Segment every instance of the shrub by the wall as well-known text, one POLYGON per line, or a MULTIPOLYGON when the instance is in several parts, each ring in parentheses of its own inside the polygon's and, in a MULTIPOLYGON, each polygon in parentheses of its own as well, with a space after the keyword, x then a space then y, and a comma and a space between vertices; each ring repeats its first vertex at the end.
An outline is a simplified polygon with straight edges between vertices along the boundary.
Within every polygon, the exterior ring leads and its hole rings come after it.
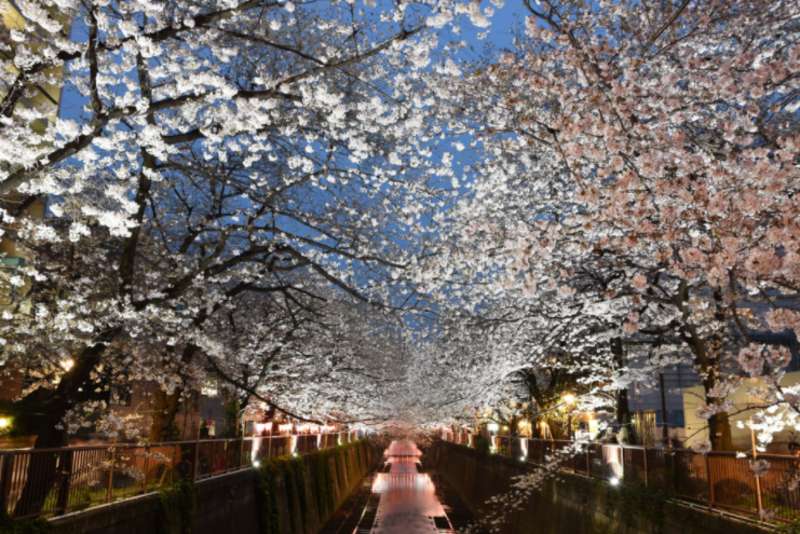
POLYGON ((196 491, 193 483, 188 480, 181 480, 166 489, 162 490, 159 494, 161 509, 160 534, 190 534, 192 530, 192 518, 196 509, 196 491))
POLYGON ((324 523, 338 508, 354 488, 355 484, 366 476, 375 454, 370 444, 366 440, 297 457, 280 457, 264 462, 258 473, 259 511, 262 534, 310 534, 319 530, 324 523))

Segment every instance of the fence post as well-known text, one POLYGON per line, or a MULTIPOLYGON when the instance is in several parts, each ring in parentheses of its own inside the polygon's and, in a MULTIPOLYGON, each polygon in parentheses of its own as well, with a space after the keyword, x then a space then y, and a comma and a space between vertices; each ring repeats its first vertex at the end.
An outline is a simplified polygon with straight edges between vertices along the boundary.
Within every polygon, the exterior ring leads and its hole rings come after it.
POLYGON ((643 447, 642 452, 643 450, 643 456, 644 478, 644 483, 645 487, 648 487, 648 461, 647 454, 648 450, 647 447, 643 447))
POLYGON ((194 460, 192 468, 192 481, 196 481, 198 479, 199 469, 199 460, 200 444, 200 440, 196 440, 194 450, 194 460))
POLYGON ((59 455, 59 479, 57 503, 56 510, 58 514, 62 514, 66 512, 69 504, 69 493, 72 470, 73 458, 73 451, 69 449, 65 449, 59 455))
POLYGON ((587 445, 586 448, 585 458, 586 460, 586 473, 588 477, 591 477, 591 464, 590 455, 591 445, 587 445))
POLYGON ((10 502, 10 496, 12 484, 13 472, 13 468, 16 458, 14 454, 0 454, 0 513, 4 512, 11 513, 8 509, 10 502))
MULTIPOLYGON (((222 456, 224 465, 222 472, 227 472, 230 468, 228 460, 230 447, 229 449, 230 440, 226 440, 222 442, 223 446, 222 456)), ((219 458, 215 457, 212 463, 212 473, 217 474, 216 467, 218 464, 218 459, 219 458)))
POLYGON ((704 456, 707 480, 709 492, 709 507, 713 509, 715 500, 714 491, 714 484, 713 484, 708 453, 705 453, 704 456))
POLYGON ((110 458, 107 482, 107 490, 106 501, 111 502, 113 494, 113 475, 114 467, 115 449, 113 445, 109 449, 109 454, 110 458))
POLYGON ((671 448, 670 450, 670 454, 664 458, 669 458, 669 488, 673 493, 677 493, 678 489, 676 463, 677 454, 680 454, 671 448))
POLYGON ((147 486, 147 480, 149 467, 150 445, 146 443, 144 453, 143 477, 142 480, 142 492, 146 492, 147 486))
POLYGON ((762 495, 760 483, 760 475, 754 473, 755 483, 757 502, 757 508, 759 520, 764 518, 764 512, 763 508, 762 495))
MULTIPOLYGON (((172 455, 171 466, 169 470, 169 483, 174 482, 176 473, 177 475, 182 476, 180 467, 178 464, 180 455, 180 463, 183 464, 184 462, 182 449, 179 448, 179 445, 172 445, 171 447, 172 455)), ((158 487, 161 488, 163 485, 165 477, 162 476, 159 481, 158 487)))
MULTIPOLYGON (((764 514, 761 489, 760 482, 760 475, 753 471, 755 482, 757 503, 757 507, 759 519, 763 519, 764 514)), ((750 431, 751 435, 752 457, 753 455, 754 468, 757 461, 758 453, 756 446, 755 435, 753 429, 751 425, 750 431)))

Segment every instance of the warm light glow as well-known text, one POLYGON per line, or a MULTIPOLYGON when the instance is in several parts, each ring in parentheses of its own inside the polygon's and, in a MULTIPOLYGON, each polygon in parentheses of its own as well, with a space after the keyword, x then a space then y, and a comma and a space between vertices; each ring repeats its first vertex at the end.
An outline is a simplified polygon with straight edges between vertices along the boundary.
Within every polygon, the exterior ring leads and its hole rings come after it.
POLYGON ((523 436, 528 436, 529 438, 532 434, 532 424, 530 420, 526 419, 523 419, 518 422, 517 426, 519 434, 523 436))
POLYGON ((9 417, 4 416, 0 416, 0 431, 6 430, 10 428, 12 423, 12 419, 9 417))
POLYGON ((261 464, 259 460, 254 460, 252 463, 253 466, 257 468, 260 467, 261 464))
POLYGON ((618 486, 620 482, 620 480, 618 477, 614 476, 609 479, 609 483, 613 486, 618 486))
POLYGON ((574 394, 570 393, 566 393, 562 395, 562 402, 566 405, 571 406, 569 405, 574 405, 576 398, 574 394))
POLYGON ((491 422, 487 424, 487 430, 490 432, 496 432, 499 430, 499 426, 498 423, 492 422, 491 422))
POLYGON ((372 493, 378 494, 382 493, 388 489, 388 485, 389 475, 382 473, 378 473, 373 482, 371 489, 372 493))
POLYGON ((292 432, 293 428, 293 424, 291 423, 285 423, 287 424, 282 424, 278 426, 278 428, 279 432, 292 432))
POLYGON ((267 422, 263 423, 255 423, 254 425, 256 434, 261 435, 264 431, 268 432, 272 432, 273 423, 271 422, 267 422))
POLYGON ((74 367, 75 361, 71 358, 64 358, 66 359, 62 359, 59 363, 63 370, 65 371, 69 371, 70 369, 74 367))
POLYGON ((219 395, 219 391, 216 387, 209 385, 201 387, 201 395, 205 397, 211 398, 215 398, 219 395))

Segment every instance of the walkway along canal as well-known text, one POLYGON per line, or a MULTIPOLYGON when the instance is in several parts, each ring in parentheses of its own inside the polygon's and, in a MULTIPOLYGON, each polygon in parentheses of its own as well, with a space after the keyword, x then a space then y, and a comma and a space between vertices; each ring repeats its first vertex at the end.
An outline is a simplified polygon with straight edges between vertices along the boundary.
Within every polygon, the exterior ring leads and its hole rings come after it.
MULTIPOLYGON (((385 452, 369 439, 294 455, 260 456, 249 466, 239 459, 229 462, 233 470, 220 470, 195 479, 178 479, 152 491, 80 510, 74 510, 54 518, 20 519, 17 526, 34 521, 48 521, 47 530, 53 534, 132 534, 166 532, 180 532, 184 534, 215 534, 219 532, 234 532, 244 534, 387 534, 447 533, 459 531, 473 518, 458 498, 456 488, 448 488, 438 477, 422 468, 421 451, 413 442, 403 440, 392 442, 385 452)), ((207 442, 199 451, 202 458, 208 445, 217 443, 207 442)), ((227 449, 239 452, 241 443, 227 449)), ((82 487, 76 483, 71 489, 82 487)))
MULTIPOLYGON (((52 534, 144 534, 155 533, 212 534, 227 532, 239 534, 316 534, 381 462, 380 449, 367 439, 350 443, 297 455, 265 458, 260 464, 195 480, 183 479, 157 491, 67 514, 49 520, 46 531, 52 534)), ((23 523, 35 520, 18 520, 16 527, 23 528, 23 523)), ((5 533, 0 521, 0 533, 5 533)))

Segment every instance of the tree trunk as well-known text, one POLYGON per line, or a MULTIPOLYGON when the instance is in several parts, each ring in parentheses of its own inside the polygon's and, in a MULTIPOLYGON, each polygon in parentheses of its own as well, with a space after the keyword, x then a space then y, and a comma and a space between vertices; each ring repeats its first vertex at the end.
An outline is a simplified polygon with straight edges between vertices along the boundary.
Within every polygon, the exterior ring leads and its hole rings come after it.
POLYGON ((175 420, 180 407, 180 392, 174 392, 169 394, 158 388, 152 398, 153 405, 152 420, 149 436, 150 443, 154 443, 173 440, 179 438, 179 433, 175 424, 175 420))
POLYGON ((84 349, 75 359, 75 363, 71 369, 64 374, 55 390, 39 388, 14 404, 15 415, 21 430, 36 436, 26 474, 25 484, 14 509, 14 517, 34 515, 40 512, 50 492, 58 482, 57 462, 58 454, 51 452, 39 452, 40 449, 56 448, 66 446, 67 434, 62 427, 63 420, 69 410, 80 402, 93 398, 96 385, 92 383, 92 375, 107 345, 119 332, 115 329, 101 335, 95 344, 84 349))
MULTIPOLYGON (((709 439, 713 451, 726 451, 733 450, 732 435, 729 417, 726 412, 720 412, 712 415, 708 420, 708 425, 709 439)), ((720 400, 709 396, 709 392, 713 390, 717 384, 718 380, 715 365, 709 365, 704 370, 706 376, 703 381, 706 405, 712 406, 720 400)))
POLYGON ((632 419, 632 415, 630 409, 627 389, 619 389, 616 394, 616 418, 617 424, 621 427, 628 427, 628 430, 631 431, 632 419))
MULTIPOLYGON (((175 425, 175 421, 181 405, 183 395, 185 388, 181 387, 177 387, 172 393, 167 393, 159 389, 153 397, 154 409, 149 438, 152 443, 171 440, 180 438, 180 433, 175 425)), ((198 349, 194 344, 189 344, 184 347, 181 357, 181 363, 183 367, 189 365, 198 349)))
MULTIPOLYGON (((636 443, 636 438, 634 429, 632 423, 632 416, 630 408, 628 392, 627 387, 616 391, 615 395, 616 405, 616 421, 619 429, 626 428, 629 442, 636 443)), ((622 339, 618 337, 611 339, 611 351, 614 357, 615 365, 617 369, 624 367, 625 363, 625 359, 622 339)))
POLYGON ((732 441, 732 434, 729 417, 726 412, 721 412, 711 416, 708 421, 710 442, 713 450, 718 451, 730 451, 734 449, 732 441))

